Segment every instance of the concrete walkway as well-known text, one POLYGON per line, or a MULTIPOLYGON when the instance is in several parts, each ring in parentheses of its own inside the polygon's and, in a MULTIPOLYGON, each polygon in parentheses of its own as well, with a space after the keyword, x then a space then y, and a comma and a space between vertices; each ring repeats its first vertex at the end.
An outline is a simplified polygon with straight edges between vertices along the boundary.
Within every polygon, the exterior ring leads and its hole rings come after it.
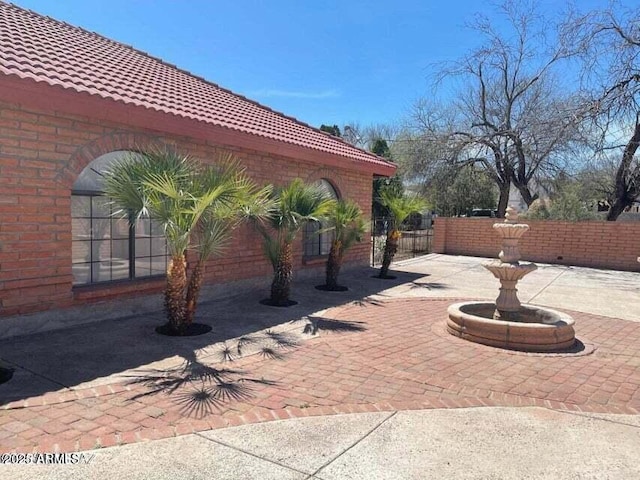
POLYGON ((259 298, 248 298, 244 304, 218 302, 202 305, 202 322, 214 311, 218 330, 213 338, 174 348, 147 334, 157 317, 127 319, 0 342, 1 357, 17 367, 16 379, 0 387, 0 446, 3 451, 72 451, 120 445, 86 452, 95 456, 89 465, 0 465, 0 478, 204 478, 223 479, 316 478, 320 479, 371 478, 640 478, 640 441, 640 274, 543 265, 521 284, 521 299, 573 312, 584 349, 565 355, 527 355, 476 345, 448 336, 442 327, 449 298, 495 298, 497 283, 480 265, 482 259, 432 255, 395 265, 399 280, 385 283, 358 271, 344 277, 352 289, 348 295, 328 301, 313 289, 313 282, 299 282, 294 293, 306 310, 260 311, 253 318, 244 305, 259 298), (240 313, 253 328, 237 330, 240 313), (114 336, 124 341, 114 356, 114 336))
MULTIPOLYGON (((556 308, 576 311, 640 322, 640 273, 596 269, 558 265, 538 264, 538 269, 525 277, 518 285, 519 297, 523 303, 529 303, 556 308)), ((399 263, 401 271, 422 275, 420 279, 388 290, 382 293, 392 297, 402 296, 475 298, 482 299, 495 299, 500 283, 481 264, 488 259, 481 258, 433 254, 399 263)))
POLYGON ((109 479, 113 480, 162 479, 229 479, 291 480, 314 479, 334 480, 363 479, 405 480, 440 479, 640 479, 638 458, 640 439, 640 416, 580 414, 530 408, 480 408, 447 410, 383 412, 307 418, 236 427, 144 443, 87 452, 89 465, 46 465, 0 466, 2 478, 20 480, 45 479, 109 479))

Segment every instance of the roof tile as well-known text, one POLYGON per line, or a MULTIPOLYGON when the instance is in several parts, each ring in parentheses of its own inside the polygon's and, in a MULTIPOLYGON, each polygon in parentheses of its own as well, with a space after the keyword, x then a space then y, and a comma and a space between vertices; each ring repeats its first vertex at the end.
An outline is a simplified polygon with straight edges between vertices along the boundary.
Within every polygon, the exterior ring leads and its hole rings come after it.
POLYGON ((211 124, 287 143, 349 158, 358 161, 389 166, 385 160, 295 119, 275 111, 140 51, 97 34, 7 3, 0 1, 0 72, 101 97, 211 124))

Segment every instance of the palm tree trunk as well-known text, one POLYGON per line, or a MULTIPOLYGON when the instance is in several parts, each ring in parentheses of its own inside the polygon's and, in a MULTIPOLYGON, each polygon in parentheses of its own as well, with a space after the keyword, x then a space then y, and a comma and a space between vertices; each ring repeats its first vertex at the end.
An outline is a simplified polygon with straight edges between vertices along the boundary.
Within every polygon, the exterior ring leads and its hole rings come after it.
POLYGON ((385 248, 383 256, 383 260, 379 275, 380 278, 385 278, 388 274, 389 268, 395 254, 396 254, 398 247, 398 241, 401 235, 399 230, 394 229, 388 234, 387 239, 385 244, 385 248))
POLYGON ((342 244, 339 240, 335 240, 332 245, 326 265, 326 286, 328 290, 335 290, 338 285, 338 278, 342 263, 343 253, 342 248, 342 244))
POLYGON ((281 306, 285 306, 289 303, 290 288, 292 277, 293 262, 292 259, 292 244, 289 242, 284 242, 280 250, 276 264, 276 268, 274 274, 274 278, 271 287, 271 301, 273 305, 281 306))
POLYGON ((186 272, 186 259, 183 253, 172 257, 169 264, 167 272, 167 282, 165 292, 165 308, 171 328, 178 333, 183 332, 185 325, 185 299, 184 295, 187 283, 186 272))
POLYGON ((186 326, 192 324, 195 316, 197 301, 204 277, 205 265, 202 260, 198 260, 191 274, 188 285, 186 297, 185 318, 184 322, 186 326))

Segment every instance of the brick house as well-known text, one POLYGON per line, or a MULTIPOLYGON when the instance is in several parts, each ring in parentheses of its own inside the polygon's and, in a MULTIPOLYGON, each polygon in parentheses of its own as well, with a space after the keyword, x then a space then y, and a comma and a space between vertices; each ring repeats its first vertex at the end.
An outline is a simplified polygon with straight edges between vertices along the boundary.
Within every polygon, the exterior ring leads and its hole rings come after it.
MULTIPOLYGON (((320 182, 337 196, 356 200, 365 212, 370 212, 372 176, 393 174, 395 166, 381 158, 144 53, 101 36, 0 1, 0 309, 1 323, 35 312, 71 312, 63 309, 99 301, 158 292, 163 288, 165 257, 163 239, 148 222, 130 229, 110 217, 100 193, 100 171, 125 152, 138 151, 154 146, 169 146, 204 161, 213 161, 220 153, 232 152, 254 180, 261 184, 283 184, 297 177, 309 182, 320 182)), ((268 278, 271 267, 264 258, 258 236, 248 226, 239 228, 227 257, 214 259, 208 267, 207 283, 218 285, 268 278)), ((310 234, 297 245, 296 269, 320 268, 326 247, 322 238, 310 234)), ((369 249, 367 241, 353 248, 348 261, 363 264, 369 261, 369 249)))

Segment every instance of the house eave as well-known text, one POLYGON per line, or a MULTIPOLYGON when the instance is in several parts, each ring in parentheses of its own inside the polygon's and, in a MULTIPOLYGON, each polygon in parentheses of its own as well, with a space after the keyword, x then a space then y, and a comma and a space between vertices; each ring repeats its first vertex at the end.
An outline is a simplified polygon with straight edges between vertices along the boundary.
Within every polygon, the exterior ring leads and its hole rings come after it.
POLYGON ((304 160, 324 166, 344 168, 379 176, 392 176, 396 169, 395 164, 378 161, 365 161, 305 147, 180 116, 77 91, 25 78, 0 73, 0 100, 33 108, 88 117, 88 118, 128 125, 134 128, 150 130, 212 142, 224 146, 248 149, 298 160, 304 160))

